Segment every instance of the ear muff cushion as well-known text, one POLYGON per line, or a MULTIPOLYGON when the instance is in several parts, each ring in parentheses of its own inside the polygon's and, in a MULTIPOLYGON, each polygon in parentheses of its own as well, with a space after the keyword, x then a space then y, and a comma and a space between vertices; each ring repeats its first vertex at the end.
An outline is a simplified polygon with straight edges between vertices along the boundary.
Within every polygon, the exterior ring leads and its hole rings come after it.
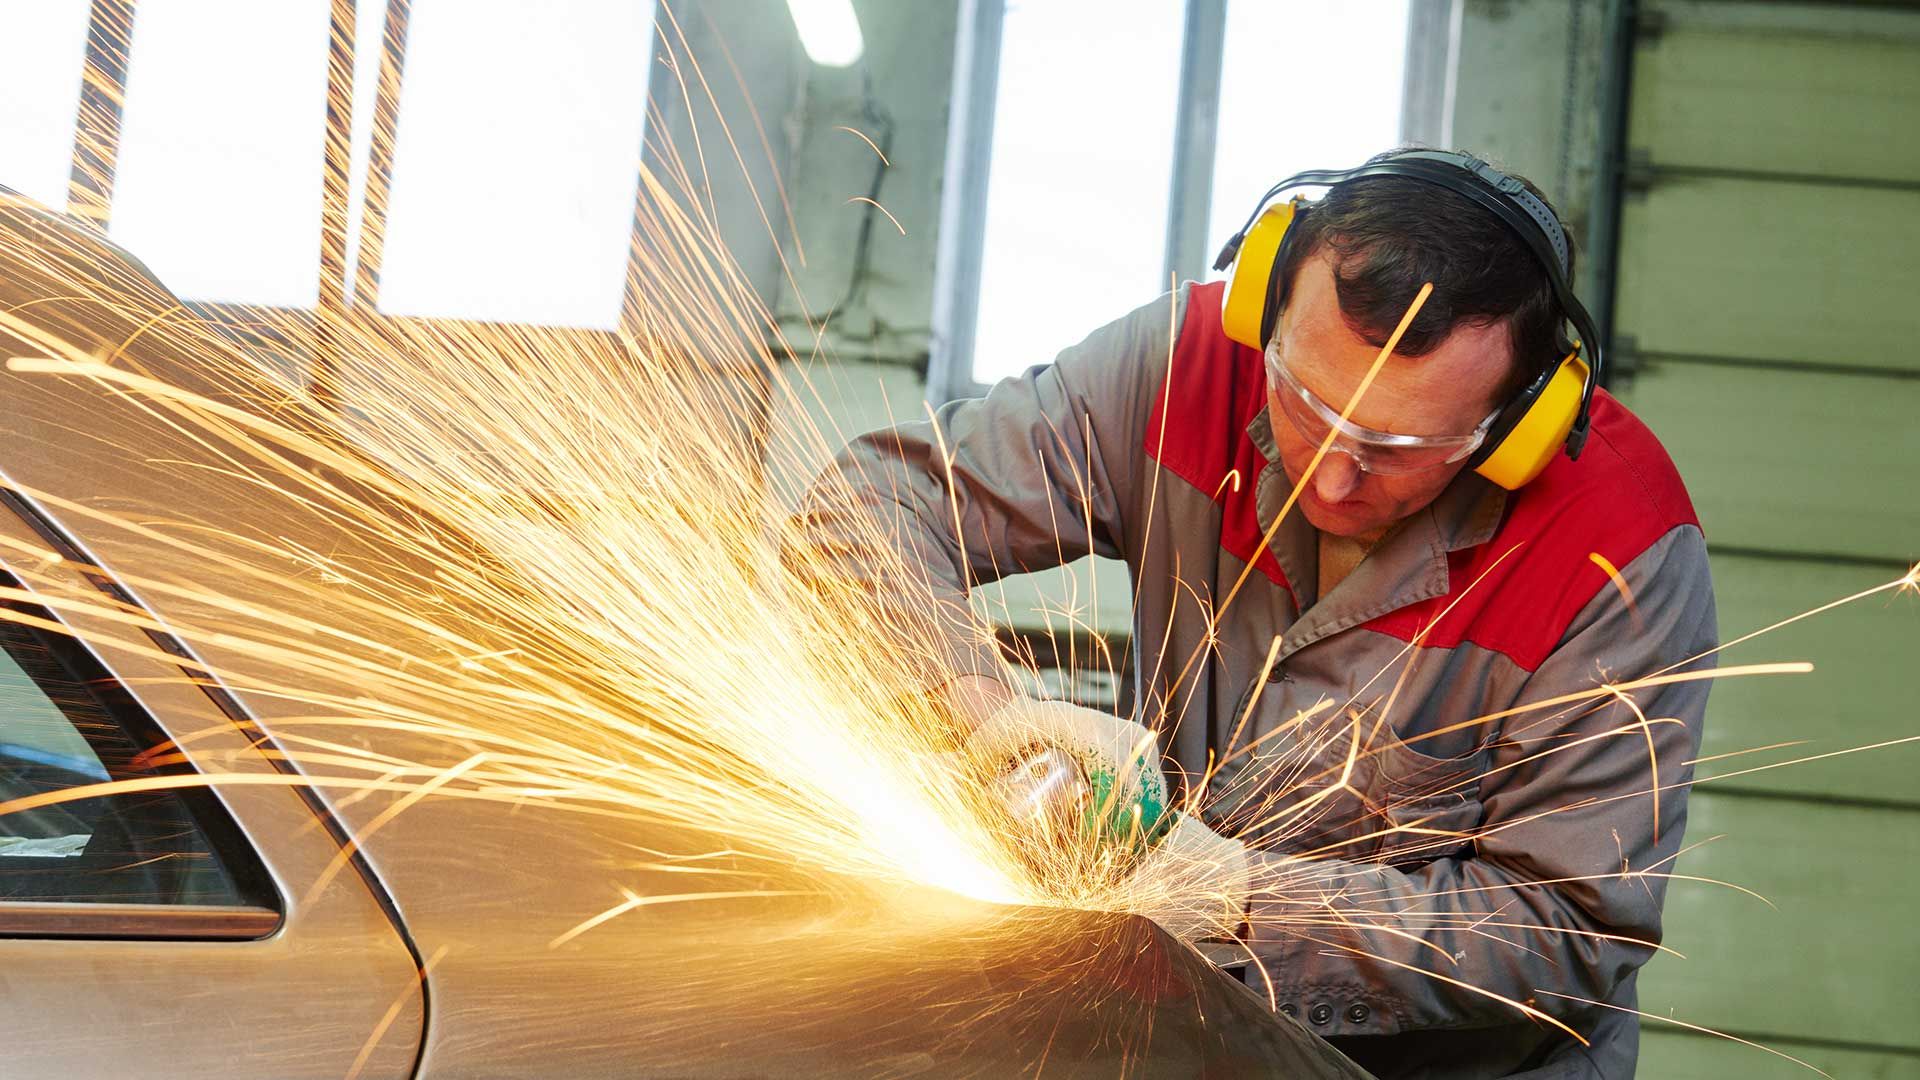
POLYGON ((1562 361, 1546 384, 1495 446, 1476 467, 1478 474, 1506 489, 1517 490, 1536 478, 1561 450, 1581 409, 1583 393, 1588 376, 1588 365, 1577 356, 1570 356, 1562 361))
POLYGON ((1295 214, 1295 203, 1282 200, 1267 207, 1248 230, 1236 256, 1221 313, 1223 331, 1231 340, 1257 350, 1265 349, 1266 343, 1262 338, 1263 319, 1269 296, 1276 255, 1295 214))

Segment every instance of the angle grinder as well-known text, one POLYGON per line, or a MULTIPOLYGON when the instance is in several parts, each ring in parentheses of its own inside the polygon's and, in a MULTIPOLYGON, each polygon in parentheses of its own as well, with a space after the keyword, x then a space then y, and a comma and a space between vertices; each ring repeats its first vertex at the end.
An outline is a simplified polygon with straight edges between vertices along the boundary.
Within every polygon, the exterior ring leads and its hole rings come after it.
POLYGON ((993 780, 1002 802, 1016 823, 1021 852, 1036 869, 1053 863, 1070 850, 1115 849, 1120 855, 1115 869, 1129 870, 1171 829, 1176 815, 1170 810, 1164 777, 1137 757, 1123 775, 1117 775, 1111 764, 1097 758, 1083 758, 1061 747, 1034 745, 1017 755, 993 780))

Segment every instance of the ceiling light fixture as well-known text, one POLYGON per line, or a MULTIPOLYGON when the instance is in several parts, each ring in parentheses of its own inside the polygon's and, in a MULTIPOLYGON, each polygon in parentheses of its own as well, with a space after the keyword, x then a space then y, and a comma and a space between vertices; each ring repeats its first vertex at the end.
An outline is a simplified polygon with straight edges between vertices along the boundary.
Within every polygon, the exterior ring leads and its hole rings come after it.
POLYGON ((788 0, 789 9, 805 51, 814 63, 830 67, 847 67, 861 58, 864 46, 863 37, 851 0, 788 0))

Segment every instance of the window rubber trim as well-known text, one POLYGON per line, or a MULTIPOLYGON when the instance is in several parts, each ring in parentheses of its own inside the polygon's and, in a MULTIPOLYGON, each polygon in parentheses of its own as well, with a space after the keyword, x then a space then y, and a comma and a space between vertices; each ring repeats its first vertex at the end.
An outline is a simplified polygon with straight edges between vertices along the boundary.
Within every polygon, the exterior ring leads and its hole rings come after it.
POLYGON ((258 940, 272 935, 284 922, 280 910, 256 905, 181 905, 68 902, 51 901, 0 901, 0 937, 17 939, 54 938, 169 940, 258 940))

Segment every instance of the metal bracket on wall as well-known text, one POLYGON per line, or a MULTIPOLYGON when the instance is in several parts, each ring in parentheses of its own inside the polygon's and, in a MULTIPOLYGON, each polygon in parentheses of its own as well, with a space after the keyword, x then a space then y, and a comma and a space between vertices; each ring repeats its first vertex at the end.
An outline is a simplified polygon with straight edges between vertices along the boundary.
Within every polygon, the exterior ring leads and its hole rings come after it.
POLYGON ((1652 47, 1658 45, 1669 27, 1670 19, 1666 12, 1657 8, 1651 7, 1640 10, 1637 14, 1635 30, 1636 45, 1642 47, 1652 47))
POLYGON ((1613 335, 1614 305, 1621 207, 1626 171, 1628 118, 1637 27, 1641 17, 1637 0, 1607 0, 1600 100, 1601 111, 1600 142, 1588 223, 1588 306, 1596 322, 1603 346, 1610 348, 1613 335))
POLYGON ((1643 196, 1651 189, 1658 178, 1658 170, 1651 157, 1650 151, 1643 148, 1629 148, 1625 156, 1621 174, 1621 183, 1623 194, 1638 196, 1643 196))
POLYGON ((1608 373, 1606 382, 1610 390, 1619 391, 1630 386, 1634 378, 1644 370, 1644 357, 1638 347, 1637 339, 1633 334, 1617 333, 1613 337, 1610 350, 1606 356, 1608 373))

